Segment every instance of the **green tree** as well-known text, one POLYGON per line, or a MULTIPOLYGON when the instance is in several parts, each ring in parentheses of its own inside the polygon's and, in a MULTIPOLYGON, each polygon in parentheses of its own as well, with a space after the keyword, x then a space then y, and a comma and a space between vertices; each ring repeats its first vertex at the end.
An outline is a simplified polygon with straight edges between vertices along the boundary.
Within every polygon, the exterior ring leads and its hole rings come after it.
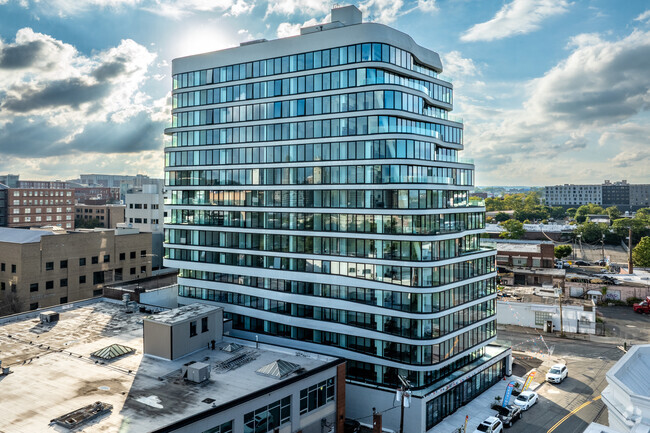
POLYGON ((500 212, 496 214, 494 218, 497 222, 502 222, 506 221, 511 218, 510 217, 507 213, 503 212, 500 212))
POLYGON ((580 223, 586 222, 587 215, 592 214, 604 214, 604 210, 601 206, 591 203, 579 207, 576 212, 575 219, 580 223))
POLYGON ((630 227, 632 230, 632 235, 633 241, 637 241, 648 234, 648 227, 650 224, 650 219, 646 218, 644 214, 639 215, 638 211, 635 218, 622 218, 614 220, 612 224, 612 229, 617 236, 622 240, 628 236, 630 227))
POLYGON ((644 236, 637 245, 632 251, 632 256, 634 264, 641 267, 650 267, 650 237, 644 236))
POLYGON ((511 239, 519 239, 523 237, 525 233, 525 231, 522 223, 516 220, 510 219, 500 224, 506 230, 500 233, 500 238, 511 239))
POLYGON ((75 228, 90 228, 103 227, 104 224, 98 220, 100 219, 95 218, 88 220, 89 219, 76 218, 75 221, 75 228))
POLYGON ((570 218, 575 218, 577 211, 577 209, 575 208, 568 208, 566 212, 570 218))
POLYGON ((650 219, 650 208, 642 208, 638 210, 637 210, 635 214, 635 218, 639 218, 650 219))
POLYGON ((550 216, 555 219, 563 219, 567 215, 567 211, 562 207, 560 206, 556 206, 558 207, 552 207, 550 210, 550 216))
POLYGON ((505 207, 505 202, 500 198, 489 197, 485 199, 486 211, 489 212, 507 210, 505 207))
POLYGON ((561 259, 570 255, 571 255, 572 251, 573 251, 571 246, 569 245, 558 245, 560 246, 556 246, 554 250, 554 254, 557 259, 561 259))
POLYGON ((548 209, 544 206, 538 205, 530 205, 532 206, 527 206, 514 212, 514 218, 520 221, 529 220, 541 220, 549 218, 549 213, 548 209))
POLYGON ((579 225, 573 234, 581 236, 583 242, 591 243, 599 241, 602 239, 602 235, 608 230, 607 224, 601 224, 590 222, 586 222, 579 225))
POLYGON ((611 206, 607 208, 606 207, 605 211, 609 217, 611 221, 612 221, 621 217, 621 213, 619 209, 615 206, 611 206))

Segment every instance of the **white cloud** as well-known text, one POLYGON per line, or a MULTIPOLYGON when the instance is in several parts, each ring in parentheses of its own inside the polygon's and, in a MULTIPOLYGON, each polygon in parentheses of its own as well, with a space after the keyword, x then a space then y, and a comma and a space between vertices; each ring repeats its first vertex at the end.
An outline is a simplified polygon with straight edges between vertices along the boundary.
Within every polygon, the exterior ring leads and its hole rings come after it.
POLYGON ((619 122, 647 108, 650 103, 650 76, 647 72, 650 68, 650 32, 633 31, 629 36, 617 41, 605 41, 591 35, 585 38, 575 38, 581 41, 568 58, 561 62, 539 79, 534 81, 532 95, 526 106, 527 110, 555 122, 565 123, 570 126, 576 124, 601 125, 619 122))
POLYGON ((141 88, 151 77, 149 70, 157 56, 132 40, 122 40, 119 45, 89 56, 82 55, 71 45, 28 28, 18 30, 14 43, 0 43, 0 153, 4 157, 29 158, 76 154, 82 152, 104 154, 144 151, 158 147, 161 143, 160 132, 164 126, 161 113, 165 113, 165 120, 169 119, 168 109, 150 98, 141 88))
POLYGON ((650 20, 650 10, 647 10, 645 11, 635 18, 635 21, 646 21, 650 20))
POLYGON ((402 9, 404 5, 404 0, 368 0, 359 4, 359 9, 363 12, 364 21, 371 21, 385 24, 389 24, 393 22, 401 15, 405 13, 402 9))
POLYGON ((284 22, 279 24, 276 33, 278 38, 282 38, 287 37, 299 35, 301 27, 306 27, 313 26, 319 24, 319 21, 313 18, 301 24, 297 23, 295 24, 284 22))
MULTIPOLYGON (((522 184, 543 184, 565 179, 569 172, 575 182, 612 177, 612 166, 626 167, 626 177, 640 181, 647 177, 647 138, 650 134, 650 112, 650 74, 650 32, 635 31, 619 40, 604 40, 598 35, 579 35, 571 42, 572 52, 543 76, 519 86, 524 101, 519 108, 505 109, 496 113, 482 112, 476 102, 465 104, 467 95, 463 95, 461 106, 466 123, 466 143, 468 151, 476 160, 483 177, 491 180, 481 184, 499 184, 506 172, 508 179, 523 179, 522 184), (540 170, 540 161, 546 161, 544 170, 540 170)), ((492 83, 481 92, 498 95, 496 84, 492 83)))
POLYGON ((179 19, 196 13, 211 12, 221 12, 225 15, 237 16, 251 12, 255 5, 254 0, 249 3, 244 0, 186 0, 182 2, 175 0, 156 0, 152 2, 148 2, 141 8, 155 14, 175 19, 179 19))
POLYGON ((318 0, 273 0, 268 2, 265 18, 272 14, 289 15, 297 14, 310 15, 322 15, 327 14, 330 10, 332 4, 318 0))
MULTIPOLYGON (((61 17, 73 16, 96 10, 97 8, 118 10, 138 7, 149 12, 162 16, 177 19, 194 14, 204 12, 222 12, 226 15, 237 16, 251 12, 255 5, 255 0, 185 0, 181 2, 177 0, 51 0, 47 2, 39 0, 18 0, 20 5, 26 8, 38 8, 39 12, 46 14, 56 14, 61 17)), ((0 0, 0 5, 7 2, 10 0, 0 0)))
POLYGON ((436 4, 436 0, 418 0, 418 8, 424 12, 435 12, 439 9, 438 8, 436 4))
MULTIPOLYGON (((20 6, 25 8, 36 7, 42 12, 50 14, 56 14, 62 17, 70 15, 74 15, 99 8, 104 9, 119 9, 123 7, 131 7, 136 6, 143 0, 52 0, 45 2, 38 0, 18 0, 20 6)), ((8 0, 3 1, 5 4, 8 0)), ((1 5, 3 0, 0 0, 1 5)))
POLYGON ((442 61, 444 74, 455 79, 461 76, 473 76, 479 73, 478 69, 472 59, 462 57, 462 54, 458 51, 452 51, 442 55, 442 61))
POLYGON ((461 40, 466 42, 483 41, 489 41, 506 38, 513 35, 530 33, 540 28, 540 23, 549 17, 565 13, 568 11, 569 3, 565 0, 513 0, 512 2, 504 5, 491 20, 474 25, 461 36, 461 40))

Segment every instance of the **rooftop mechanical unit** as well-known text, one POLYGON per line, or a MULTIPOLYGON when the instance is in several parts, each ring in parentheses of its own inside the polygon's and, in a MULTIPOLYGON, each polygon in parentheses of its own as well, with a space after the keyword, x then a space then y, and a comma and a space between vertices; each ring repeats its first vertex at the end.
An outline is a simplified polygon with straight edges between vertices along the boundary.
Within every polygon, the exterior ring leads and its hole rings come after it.
POLYGON ((113 407, 112 405, 98 401, 92 404, 88 405, 50 421, 50 423, 65 427, 69 429, 73 429, 84 423, 89 421, 111 411, 113 407))
POLYGON ((205 381, 210 378, 210 366, 205 363, 197 362, 187 366, 187 380, 196 383, 200 383, 205 381))
POLYGON ((50 323, 57 322, 59 319, 59 313, 54 311, 48 311, 40 313, 39 317, 41 323, 50 323))

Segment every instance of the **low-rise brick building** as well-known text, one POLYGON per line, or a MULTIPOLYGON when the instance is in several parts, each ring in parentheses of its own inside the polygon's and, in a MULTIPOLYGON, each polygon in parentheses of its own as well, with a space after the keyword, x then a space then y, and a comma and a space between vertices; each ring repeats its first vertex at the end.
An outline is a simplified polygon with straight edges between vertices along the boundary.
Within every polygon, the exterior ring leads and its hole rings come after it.
POLYGON ((565 269, 555 269, 554 243, 547 241, 499 240, 496 243, 497 255, 496 259, 499 281, 506 285, 519 285, 564 287, 565 269))

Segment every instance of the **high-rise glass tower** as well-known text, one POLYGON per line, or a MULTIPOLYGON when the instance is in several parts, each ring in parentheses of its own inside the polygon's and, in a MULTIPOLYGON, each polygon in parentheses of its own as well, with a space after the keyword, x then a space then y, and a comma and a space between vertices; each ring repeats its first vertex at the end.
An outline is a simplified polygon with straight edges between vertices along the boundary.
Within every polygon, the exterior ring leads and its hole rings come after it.
POLYGON ((302 29, 300 36, 268 41, 252 41, 235 48, 173 60, 173 74, 171 144, 165 152, 165 181, 170 194, 165 225, 165 265, 179 268, 179 302, 203 301, 222 305, 232 322, 233 335, 347 358, 348 383, 388 390, 399 384, 398 373, 408 378, 420 403, 426 429, 502 376, 505 362, 487 346, 496 338, 494 251, 480 248, 479 238, 484 229, 484 207, 468 200, 474 180, 474 165, 458 156, 463 148, 463 123, 449 116, 453 101, 452 84, 441 77, 442 67, 438 54, 416 44, 408 35, 383 25, 362 22, 359 10, 351 6, 332 10, 332 23, 302 29), (443 393, 436 391, 466 374, 473 378, 467 389, 451 386, 443 393))

